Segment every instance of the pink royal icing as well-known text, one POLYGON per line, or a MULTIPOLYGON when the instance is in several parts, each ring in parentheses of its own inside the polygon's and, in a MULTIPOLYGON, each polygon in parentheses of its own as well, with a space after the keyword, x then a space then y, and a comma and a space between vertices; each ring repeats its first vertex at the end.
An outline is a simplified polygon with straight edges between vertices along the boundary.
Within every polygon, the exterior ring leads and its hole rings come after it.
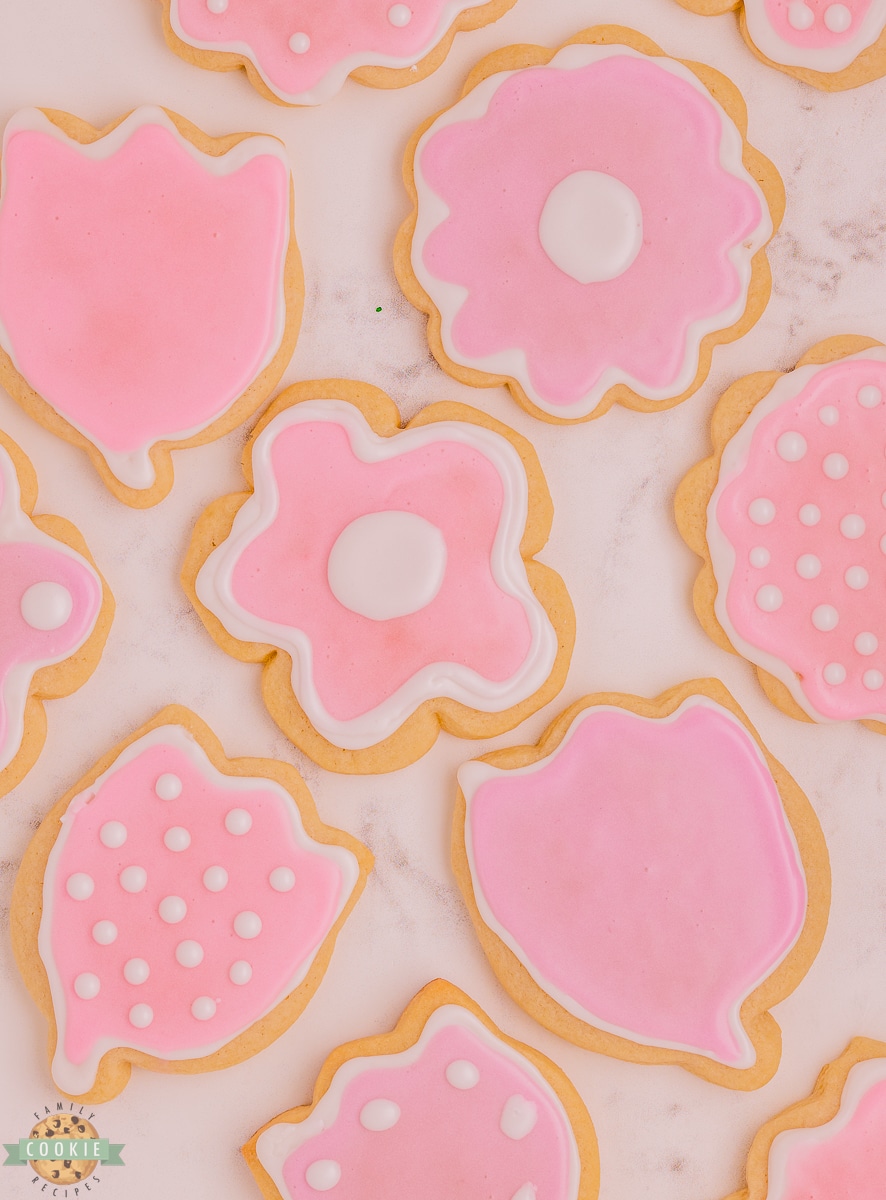
POLYGON ((766 56, 776 63, 831 73, 847 68, 863 50, 877 41, 886 26, 886 0, 776 0, 745 0, 745 13, 750 39, 766 56))
POLYGON ((289 170, 282 145, 271 137, 248 137, 219 157, 196 150, 161 109, 144 107, 97 140, 84 145, 71 139, 36 108, 19 112, 6 127, 3 149, 3 186, 0 195, 0 345, 32 388, 99 449, 114 474, 126 487, 149 488, 156 477, 149 453, 155 442, 191 438, 226 412, 274 358, 285 331, 284 267, 289 239, 289 170))
POLYGON ((886 616, 880 598, 886 586, 886 443, 883 430, 886 407, 886 352, 874 349, 829 365, 802 367, 780 378, 723 451, 719 484, 709 503, 707 536, 718 586, 715 614, 732 642, 743 655, 784 682, 799 705, 814 719, 886 718, 886 616))
POLYGON ((494 1036, 478 1019, 461 1007, 447 1005, 433 1012, 418 1042, 403 1053, 350 1059, 334 1075, 329 1089, 302 1123, 276 1123, 258 1137, 258 1158, 286 1200, 296 1200, 327 1191, 338 1200, 397 1200, 421 1196, 429 1200, 452 1200, 457 1196, 494 1196, 510 1200, 576 1200, 580 1170, 577 1145, 563 1106, 540 1072, 519 1053, 494 1036))
POLYGON ((21 507, 20 489, 13 461, 0 444, 0 772, 8 765, 22 746, 27 702, 34 674, 43 667, 66 660, 84 644, 94 628, 102 603, 102 585, 96 572, 86 560, 69 547, 39 530, 21 507))
POLYGON ((546 413, 565 418, 589 415, 611 387, 622 382, 650 401, 674 398, 691 386, 697 373, 700 343, 706 334, 733 325, 745 310, 753 256, 771 236, 772 224, 764 195, 742 163, 743 137, 725 112, 688 68, 662 57, 649 58, 625 46, 570 44, 545 65, 491 75, 435 120, 418 143, 414 159, 418 206, 411 261, 414 274, 440 313, 444 353, 457 364, 516 380, 532 403, 546 413))
POLYGON ((461 13, 481 5, 483 0, 409 0, 408 4, 382 0, 265 0, 253 0, 246 5, 227 0, 171 0, 169 12, 171 26, 176 36, 189 45, 202 50, 232 52, 248 60, 272 93, 289 104, 316 105, 338 92, 351 72, 370 65, 406 69, 421 60, 441 41, 461 13))
POLYGON ((754 1064, 756 1054, 738 1016, 742 1002, 787 955, 804 927, 806 888, 801 862, 775 783, 755 742, 737 718, 704 697, 694 696, 667 718, 648 719, 618 708, 592 707, 580 713, 553 754, 524 768, 505 771, 479 761, 462 766, 458 778, 467 803, 465 838, 475 897, 483 920, 510 948, 538 984, 566 1010, 593 1025, 645 1045, 688 1050, 740 1069, 754 1064))
POLYGON ((306 834, 291 796, 272 780, 226 776, 217 770, 191 735, 180 726, 161 726, 130 744, 103 775, 70 802, 46 868, 38 951, 48 972, 59 1037, 51 1071, 58 1087, 69 1094, 84 1094, 93 1086, 102 1056, 113 1047, 130 1047, 169 1060, 200 1058, 215 1052, 276 1006, 301 982, 353 890, 359 874, 355 856, 341 846, 317 843, 306 834))
POLYGON ((333 744, 350 749, 367 748, 392 734, 426 700, 446 695, 482 711, 501 711, 532 695, 550 674, 557 654, 557 637, 544 610, 530 588, 520 550, 528 506, 528 485, 520 457, 505 437, 468 422, 440 421, 383 437, 373 433, 359 409, 343 401, 302 401, 280 413, 257 438, 252 451, 256 493, 240 508, 228 538, 210 555, 196 578, 197 597, 236 639, 279 646, 293 657, 292 687, 314 727, 333 744))

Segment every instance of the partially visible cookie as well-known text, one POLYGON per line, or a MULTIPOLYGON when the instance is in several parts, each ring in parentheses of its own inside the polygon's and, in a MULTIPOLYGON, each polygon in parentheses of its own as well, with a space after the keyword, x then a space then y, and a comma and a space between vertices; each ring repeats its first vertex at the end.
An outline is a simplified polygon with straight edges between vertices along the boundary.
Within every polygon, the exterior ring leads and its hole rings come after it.
POLYGON ((30 461, 13 441, 0 431, 0 796, 15 787, 36 762, 46 737, 46 720, 42 701, 71 694, 89 678, 99 661, 113 617, 114 601, 79 531, 62 517, 32 514, 37 500, 37 479, 30 461))
POLYGON ((504 1035, 469 997, 445 981, 436 979, 415 997, 392 1032, 338 1047, 321 1068, 312 1103, 290 1110, 260 1129, 243 1151, 266 1200, 297 1200, 323 1192, 346 1195, 351 1200, 459 1200, 470 1197, 499 1197, 503 1200, 595 1200, 599 1186, 599 1166, 594 1128, 576 1091, 559 1068, 539 1052, 504 1035))

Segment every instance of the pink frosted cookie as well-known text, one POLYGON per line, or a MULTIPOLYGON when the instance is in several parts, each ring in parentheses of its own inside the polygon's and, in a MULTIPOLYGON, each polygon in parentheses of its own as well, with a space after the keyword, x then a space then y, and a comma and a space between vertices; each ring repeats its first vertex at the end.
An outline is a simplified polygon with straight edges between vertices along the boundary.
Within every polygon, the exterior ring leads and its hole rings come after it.
POLYGON ((317 105, 337 93, 349 76, 366 85, 389 88, 401 87, 424 78, 442 64, 457 31, 475 29, 498 19, 516 0, 410 0, 406 3, 378 0, 222 0, 163 0, 166 42, 177 54, 196 65, 222 71, 243 67, 254 86, 271 101, 292 105, 317 105))
POLYGON ((789 775, 770 755, 722 683, 710 679, 681 685, 654 701, 614 693, 585 698, 563 713, 537 745, 499 751, 461 767, 453 844, 453 865, 484 949, 505 988, 539 1022, 578 1045, 633 1061, 678 1064, 714 1082, 741 1089, 759 1087, 773 1075, 780 1057, 780 1030, 767 1010, 794 990, 816 955, 827 921, 830 881, 826 848, 814 811, 789 775))
POLYGON ((754 1139, 747 1161, 747 1187, 731 1196, 728 1200, 882 1200, 886 1175, 886 1043, 856 1037, 838 1059, 823 1068, 811 1096, 784 1111, 763 1126, 754 1139))
POLYGON ((37 480, 32 465, 20 449, 0 431, 0 796, 15 786, 35 763, 45 740, 46 721, 41 701, 70 694, 84 683, 98 663, 113 617, 114 603, 78 530, 58 516, 31 516, 37 497, 37 480))
POLYGON ((546 542, 553 511, 537 458, 526 440, 476 410, 449 403, 427 407, 404 429, 391 399, 367 385, 328 379, 287 388, 260 422, 244 455, 244 472, 254 491, 226 497, 209 507, 196 527, 181 579, 214 639, 235 658, 264 663, 263 694, 272 716, 295 744, 326 768, 346 772, 384 772, 410 763, 430 749, 441 727, 464 737, 487 737, 511 728, 552 698, 563 684, 574 638, 573 609, 560 577, 532 559, 546 542))
POLYGON ((267 760, 227 760, 210 730, 186 709, 170 706, 109 754, 51 810, 27 851, 14 889, 12 918, 15 952, 27 985, 51 1023, 51 1071, 56 1088, 68 1095, 104 1102, 126 1087, 132 1065, 194 1073, 226 1066, 250 1056, 282 1033, 303 1009, 320 982, 339 930, 359 894, 372 861, 368 851, 351 837, 320 823, 305 785, 291 766, 267 760))
POLYGON ((886 583, 886 470, 884 431, 886 407, 886 349, 868 339, 840 337, 816 346, 790 374, 764 373, 740 380, 722 397, 714 418, 715 454, 688 474, 678 494, 677 509, 684 538, 706 561, 695 588, 695 608, 708 633, 720 644, 751 660, 768 695, 788 714, 820 721, 861 719, 881 726, 886 722, 886 613, 880 600, 886 583))
POLYGON ((568 421, 598 416, 616 402, 648 412, 676 404, 700 387, 709 369, 713 345, 738 337, 756 322, 769 298, 770 276, 764 249, 784 210, 783 187, 774 166, 745 141, 746 115, 743 98, 729 81, 709 67, 667 59, 657 46, 627 28, 601 26, 579 35, 556 53, 539 47, 514 46, 485 58, 469 76, 459 102, 422 125, 407 151, 404 177, 416 208, 398 234, 394 268, 411 302, 428 314, 430 347, 445 371, 474 386, 508 385, 518 402, 543 420, 568 421))
POLYGON ((886 0, 706 0, 677 0, 683 7, 704 15, 716 15, 740 9, 741 30, 749 46, 762 61, 823 90, 840 90, 855 87, 886 74, 886 0))
POLYGON ((301 264, 293 235, 290 173, 283 145, 273 137, 248 135, 210 138, 182 118, 157 108, 141 108, 101 132, 69 114, 26 108, 10 120, 4 134, 0 199, 0 382, 42 425, 86 450, 105 483, 124 502, 142 508, 163 499, 174 482, 169 449, 206 442, 235 428, 267 398, 291 357, 302 313, 301 264))
POLYGON ((477 1005, 451 984, 438 980, 426 986, 410 1004, 393 1032, 340 1046, 323 1065, 311 1104, 290 1110, 265 1126, 243 1149, 266 1200, 304 1200, 324 1192, 338 1200, 462 1200, 490 1197, 503 1200, 595 1200, 599 1190, 599 1166, 593 1126, 579 1097, 560 1069, 538 1052, 503 1035, 477 1005))

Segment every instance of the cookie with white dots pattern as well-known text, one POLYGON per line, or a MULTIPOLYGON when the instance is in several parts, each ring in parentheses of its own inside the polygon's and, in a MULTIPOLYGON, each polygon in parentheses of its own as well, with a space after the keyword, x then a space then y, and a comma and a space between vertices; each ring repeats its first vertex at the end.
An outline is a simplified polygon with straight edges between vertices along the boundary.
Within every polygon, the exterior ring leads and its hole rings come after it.
POLYGON ((705 561, 694 590, 694 604, 701 623, 715 642, 749 659, 770 699, 791 716, 814 721, 860 720, 886 733, 886 617, 881 600, 886 581, 886 348, 868 338, 841 336, 816 345, 788 374, 762 373, 741 379, 721 397, 712 422, 715 455, 694 467, 681 484, 675 505, 683 538, 705 561))
POLYGON ((13 940, 20 971, 51 1026, 50 1051, 53 1081, 62 1093, 101 1103, 126 1086, 132 1065, 192 1073, 226 1066, 250 1056, 282 1033, 301 1012, 321 981, 339 930, 359 894, 373 859, 354 838, 321 823, 305 785, 293 767, 266 759, 227 759, 212 732, 189 710, 172 705, 101 760, 48 814, 26 853, 13 893, 13 940))
POLYGON ((242 1150, 267 1200, 301 1200, 324 1193, 339 1200, 415 1200, 449 1200, 462 1196, 493 1196, 511 1200, 595 1200, 599 1187, 599 1164, 594 1129, 579 1096, 560 1069, 539 1052, 504 1035, 469 997, 447 982, 436 979, 415 997, 392 1032, 339 1046, 323 1064, 311 1103, 285 1112, 260 1130, 242 1150))

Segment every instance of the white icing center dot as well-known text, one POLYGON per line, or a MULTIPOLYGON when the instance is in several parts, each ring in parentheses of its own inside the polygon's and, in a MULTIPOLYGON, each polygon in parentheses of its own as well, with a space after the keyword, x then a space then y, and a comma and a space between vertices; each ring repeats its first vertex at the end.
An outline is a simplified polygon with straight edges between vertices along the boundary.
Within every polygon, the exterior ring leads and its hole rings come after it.
POLYGON ((296 879, 294 871, 287 867, 278 867, 271 871, 269 878, 270 885, 276 892, 290 892, 295 885, 296 879))
POLYGON ((878 690, 883 686, 884 680, 883 674, 878 670, 873 669, 865 672, 862 680, 865 687, 869 690, 878 690))
POLYGON ((799 511, 799 519, 802 524, 808 527, 815 526, 821 520, 821 512, 817 505, 811 504, 804 504, 799 511))
POLYGON ((622 181, 607 173, 584 170, 567 175, 549 193, 540 217, 538 231, 541 247, 556 267, 581 284, 599 283, 614 279, 625 273, 635 260, 643 244, 643 222, 641 206, 634 192, 622 181))
POLYGON ((224 867, 218 866, 213 866, 206 869, 203 875, 203 883, 205 888, 210 891, 216 893, 222 891, 227 886, 228 880, 228 874, 224 867))
POLYGON ((795 2, 791 3, 788 10, 788 21, 792 28, 799 31, 809 30, 814 22, 814 11, 802 0, 795 0, 795 2))
POLYGON ((309 1165, 305 1172, 305 1179, 310 1188, 316 1191, 328 1191, 337 1185, 341 1177, 341 1166, 334 1160, 324 1159, 326 1160, 317 1160, 309 1165))
POLYGON ((850 10, 845 4, 830 4, 825 11, 824 18, 825 25, 830 32, 837 33, 844 33, 850 28, 852 21, 852 15, 850 10))
POLYGON ((188 830, 182 827, 172 827, 165 832, 164 839, 164 844, 171 851, 178 852, 182 852, 188 849, 191 843, 191 836, 188 830))
POLYGON ((863 407, 868 408, 873 408, 878 406, 882 400, 882 392, 876 385, 866 385, 861 388, 857 394, 858 403, 863 407))
POLYGON ((821 408, 818 412, 818 416, 821 423, 827 426, 832 426, 836 425, 839 419, 839 410, 834 406, 827 405, 821 408))
POLYGON ((839 619, 839 615, 836 609, 830 605, 825 604, 817 606, 813 611, 812 616, 812 622, 816 629, 823 632, 828 632, 832 630, 837 626, 839 619))
POLYGON ((749 555, 749 559, 751 566, 760 569, 764 568, 769 564, 771 556, 769 550, 761 546, 751 548, 749 555))
POLYGON ((400 1107, 393 1101, 381 1098, 370 1101, 363 1106, 360 1112, 359 1119, 362 1126, 369 1131, 378 1132, 385 1131, 393 1127, 399 1121, 401 1113, 400 1107))
POLYGON ((412 12, 408 6, 404 4, 396 4, 389 8, 387 15, 390 24, 396 27, 404 27, 409 24, 412 18, 412 12))
POLYGON ((149 978, 150 972, 149 964, 143 959, 137 958, 133 958, 126 962, 123 969, 123 974, 126 981, 130 984, 136 986, 143 984, 149 978))
POLYGON ((759 525, 768 525, 774 520, 776 513, 776 509, 774 504, 770 499, 760 497, 752 501, 748 508, 748 516, 753 523, 759 525))
POLYGON ((327 565, 328 582, 334 596, 348 611, 379 621, 400 617, 419 611, 432 602, 439 591, 445 575, 447 559, 446 542, 440 529, 417 514, 398 510, 367 513, 353 521, 342 530, 331 550, 327 565))
POLYGON ((251 980, 253 972, 251 964, 244 960, 238 960, 230 966, 229 977, 232 982, 237 985, 245 985, 251 980))
POLYGON ((183 920, 187 913, 187 906, 185 901, 181 897, 175 896, 167 896, 161 900, 158 910, 160 916, 163 921, 169 924, 175 924, 183 920))
POLYGON ((822 465, 823 471, 827 477, 834 480, 843 479, 848 472, 849 466, 848 461, 845 456, 839 453, 831 453, 824 458, 822 465))
POLYGON ((783 595, 780 589, 776 585, 768 584, 760 588, 756 593, 755 600, 758 608, 765 612, 775 612, 780 608, 783 602, 783 595))
POLYGON ((521 1095, 515 1093, 506 1102, 501 1113, 500 1124, 501 1131, 509 1138, 513 1140, 521 1140, 531 1133, 537 1122, 538 1114, 536 1105, 521 1095))
POLYGON ((830 685, 835 686, 842 684, 845 680, 847 676, 846 668, 841 664, 836 662, 831 662, 826 665, 823 671, 823 676, 826 683, 830 685))
POLYGON ((867 586, 869 579, 869 575, 867 571, 864 567, 856 565, 848 568, 845 573, 844 579, 848 587, 854 590, 860 590, 867 586))
POLYGON ((21 616, 32 629, 43 631, 51 631, 61 628, 69 619, 73 610, 73 599, 67 588, 58 583, 46 581, 33 584, 23 593, 20 603, 21 616))
POLYGON ((152 1023, 154 1015, 150 1006, 146 1004, 137 1004, 130 1009, 129 1014, 129 1020, 132 1025, 137 1028, 147 1028, 152 1023))
POLYGON ((447 1065, 445 1072, 445 1076, 450 1085, 460 1090, 470 1090, 479 1082, 480 1074, 475 1064, 468 1060, 454 1060, 447 1065))
POLYGON ((111 920, 101 920, 94 925, 92 931, 92 937, 99 945, 110 945, 115 941, 118 935, 118 931, 116 926, 111 920))
POLYGON ((803 435, 798 432, 791 431, 782 434, 777 440, 776 449, 779 456, 786 462, 796 462, 801 460, 807 452, 807 444, 803 435))
POLYGON ((205 996, 201 996, 194 1000, 191 1006, 191 1013, 197 1019, 202 1021, 209 1020, 216 1014, 216 1003, 211 997, 205 996))
POLYGON ((119 881, 122 888, 127 892, 132 894, 136 894, 144 890, 147 883, 147 873, 145 869, 139 866, 134 865, 124 868, 119 875, 119 881))
POLYGON ((840 530, 844 537, 855 540, 859 538, 865 533, 866 525, 864 518, 857 514, 848 514, 840 520, 840 530))
POLYGON ((161 800, 170 801, 176 799, 181 794, 182 788, 182 783, 177 775, 170 773, 165 773, 158 778, 155 785, 155 790, 156 794, 161 800))
POLYGON ((125 843, 127 836, 127 829, 120 821, 107 821, 101 827, 99 833, 100 840, 105 847, 112 848, 118 848, 125 843))
POLYGON ((91 876, 85 873, 79 872, 71 875, 68 879, 66 885, 66 889, 68 894, 72 899, 80 901, 89 899, 92 895, 94 890, 94 882, 91 876))
POLYGON ((74 989, 75 993, 80 999, 87 1000, 93 999, 98 995, 101 985, 99 977, 92 973, 82 973, 75 978, 74 983, 74 989))
POLYGON ((247 910, 239 913, 235 918, 234 923, 234 929, 237 935, 244 939, 252 939, 256 937, 261 933, 262 927, 262 921, 258 914, 252 911, 247 910))
POLYGON ((226 12, 228 5, 228 0, 206 0, 209 11, 215 14, 220 14, 226 12))
POLYGON ((310 48, 311 43, 310 38, 305 32, 296 32, 289 39, 289 46, 293 53, 300 55, 306 53, 310 48))
POLYGON ((796 571, 801 578, 808 579, 814 579, 820 574, 822 567, 820 559, 816 556, 812 554, 804 554, 797 559, 796 566, 796 571))
POLYGON ((878 648, 879 643, 877 638, 872 632, 862 632, 856 636, 854 643, 855 649, 859 654, 867 656, 874 654, 878 648))
POLYGON ((193 968, 199 966, 203 960, 204 956, 204 952, 203 948, 199 942, 192 940, 186 940, 181 942, 177 945, 175 953, 176 959, 180 965, 189 968, 193 968))
POLYGON ((233 835, 241 836, 246 834, 251 830, 253 822, 253 818, 247 810, 240 808, 230 810, 226 815, 225 820, 225 827, 227 831, 233 835))

